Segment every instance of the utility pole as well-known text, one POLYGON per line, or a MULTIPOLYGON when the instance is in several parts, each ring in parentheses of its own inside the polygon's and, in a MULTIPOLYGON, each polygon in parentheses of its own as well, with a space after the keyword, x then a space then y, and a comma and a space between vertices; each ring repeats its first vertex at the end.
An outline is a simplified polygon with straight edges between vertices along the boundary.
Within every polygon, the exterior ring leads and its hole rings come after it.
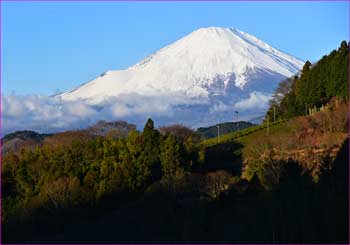
POLYGON ((236 111, 235 112, 236 122, 238 122, 238 113, 240 112, 236 111))
POLYGON ((273 106, 274 119, 274 124, 275 122, 275 106, 273 106))
POLYGON ((218 131, 218 144, 220 140, 220 125, 219 124, 217 125, 218 131))
POLYGON ((267 135, 269 135, 269 116, 267 116, 267 135))

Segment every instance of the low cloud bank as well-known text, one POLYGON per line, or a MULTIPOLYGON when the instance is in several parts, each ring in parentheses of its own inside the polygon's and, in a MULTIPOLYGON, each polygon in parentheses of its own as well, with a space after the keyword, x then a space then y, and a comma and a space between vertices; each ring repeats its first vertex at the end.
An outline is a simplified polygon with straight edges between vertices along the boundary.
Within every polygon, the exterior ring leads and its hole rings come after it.
POLYGON ((2 96, 2 109, 3 133, 6 133, 18 130, 35 130, 41 132, 50 132, 72 128, 78 128, 82 125, 90 124, 90 118, 96 117, 96 110, 85 103, 80 101, 64 102, 52 97, 40 95, 19 95, 13 94, 11 95, 6 95, 2 96))
POLYGON ((12 94, 2 96, 2 115, 3 125, 2 130, 4 134, 18 130, 33 130, 41 132, 53 132, 71 129, 76 129, 83 128, 94 123, 99 120, 105 120, 109 121, 118 120, 125 120, 136 121, 143 124, 147 117, 173 117, 173 107, 181 103, 190 104, 195 104, 196 102, 186 98, 182 98, 178 96, 172 96, 168 97, 164 96, 153 97, 134 94, 123 95, 116 97, 107 98, 104 103, 97 105, 91 104, 85 101, 64 101, 56 97, 52 97, 43 95, 22 95, 12 94))
POLYGON ((91 104, 86 101, 64 101, 56 97, 52 97, 43 95, 23 95, 11 94, 2 96, 2 133, 5 134, 19 130, 33 130, 44 133, 61 131, 72 129, 81 129, 93 124, 100 120, 112 121, 119 120, 124 120, 135 124, 141 129, 148 117, 153 117, 158 125, 163 125, 173 123, 181 123, 193 127, 210 125, 214 123, 232 120, 234 110, 239 110, 241 115, 240 119, 249 119, 249 115, 244 113, 249 111, 251 117, 261 114, 267 107, 270 95, 264 94, 257 92, 253 92, 246 98, 234 103, 226 104, 219 100, 211 100, 207 98, 190 98, 183 95, 146 96, 137 94, 127 94, 108 98, 101 104, 97 105, 91 104))

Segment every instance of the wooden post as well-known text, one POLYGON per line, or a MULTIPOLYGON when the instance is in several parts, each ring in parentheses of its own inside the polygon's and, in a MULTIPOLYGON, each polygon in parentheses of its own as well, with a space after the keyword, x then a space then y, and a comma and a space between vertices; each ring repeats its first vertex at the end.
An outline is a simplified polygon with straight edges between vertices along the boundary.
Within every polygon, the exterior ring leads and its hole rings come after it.
POLYGON ((220 125, 217 125, 218 131, 218 144, 220 140, 220 125))
POLYGON ((269 135, 269 116, 267 116, 267 135, 269 135))

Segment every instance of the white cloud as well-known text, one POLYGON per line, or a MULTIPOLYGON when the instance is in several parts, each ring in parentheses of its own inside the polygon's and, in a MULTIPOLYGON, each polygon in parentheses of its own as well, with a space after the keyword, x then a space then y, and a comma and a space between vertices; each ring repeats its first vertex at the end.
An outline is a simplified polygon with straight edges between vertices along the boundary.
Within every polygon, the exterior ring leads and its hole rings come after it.
POLYGON ((269 101, 271 97, 271 94, 267 94, 255 91, 255 92, 250 93, 248 98, 240 100, 240 101, 235 104, 235 108, 237 109, 244 110, 263 109, 266 109, 268 106, 269 101))
POLYGON ((137 94, 131 94, 108 98, 105 103, 98 106, 82 101, 63 101, 58 98, 40 95, 20 95, 13 94, 2 96, 3 133, 7 133, 19 130, 35 130, 41 132, 52 132, 70 129, 76 129, 85 127, 99 120, 128 120, 131 122, 138 120, 142 123, 149 117, 169 117, 173 116, 173 106, 182 103, 192 103, 184 97, 174 96, 144 96, 137 94))
POLYGON ((38 95, 20 95, 12 94, 3 96, 2 97, 2 106, 3 128, 3 132, 5 133, 17 130, 31 129, 41 131, 55 131, 57 130, 78 127, 82 124, 86 124, 89 120, 89 117, 92 117, 96 115, 96 111, 90 106, 82 102, 63 102, 53 97, 38 95))
POLYGON ((219 102, 214 104, 212 108, 210 108, 210 113, 221 112, 229 110, 230 108, 229 106, 220 101, 219 102))

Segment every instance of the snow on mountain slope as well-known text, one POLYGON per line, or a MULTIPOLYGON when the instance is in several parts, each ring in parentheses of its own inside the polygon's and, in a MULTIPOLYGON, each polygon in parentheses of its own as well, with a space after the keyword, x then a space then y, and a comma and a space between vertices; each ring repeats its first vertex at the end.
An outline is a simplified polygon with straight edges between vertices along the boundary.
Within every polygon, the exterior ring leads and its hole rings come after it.
POLYGON ((198 29, 172 44, 165 47, 133 66, 124 70, 108 71, 96 79, 86 83, 75 89, 59 95, 62 100, 84 100, 91 104, 101 104, 109 97, 135 93, 144 96, 172 96, 177 95, 184 98, 205 98, 222 96, 226 98, 243 98, 255 91, 270 93, 280 80, 286 77, 290 77, 301 69, 303 61, 275 49, 264 42, 248 34, 236 29, 226 28, 211 27, 198 29))

